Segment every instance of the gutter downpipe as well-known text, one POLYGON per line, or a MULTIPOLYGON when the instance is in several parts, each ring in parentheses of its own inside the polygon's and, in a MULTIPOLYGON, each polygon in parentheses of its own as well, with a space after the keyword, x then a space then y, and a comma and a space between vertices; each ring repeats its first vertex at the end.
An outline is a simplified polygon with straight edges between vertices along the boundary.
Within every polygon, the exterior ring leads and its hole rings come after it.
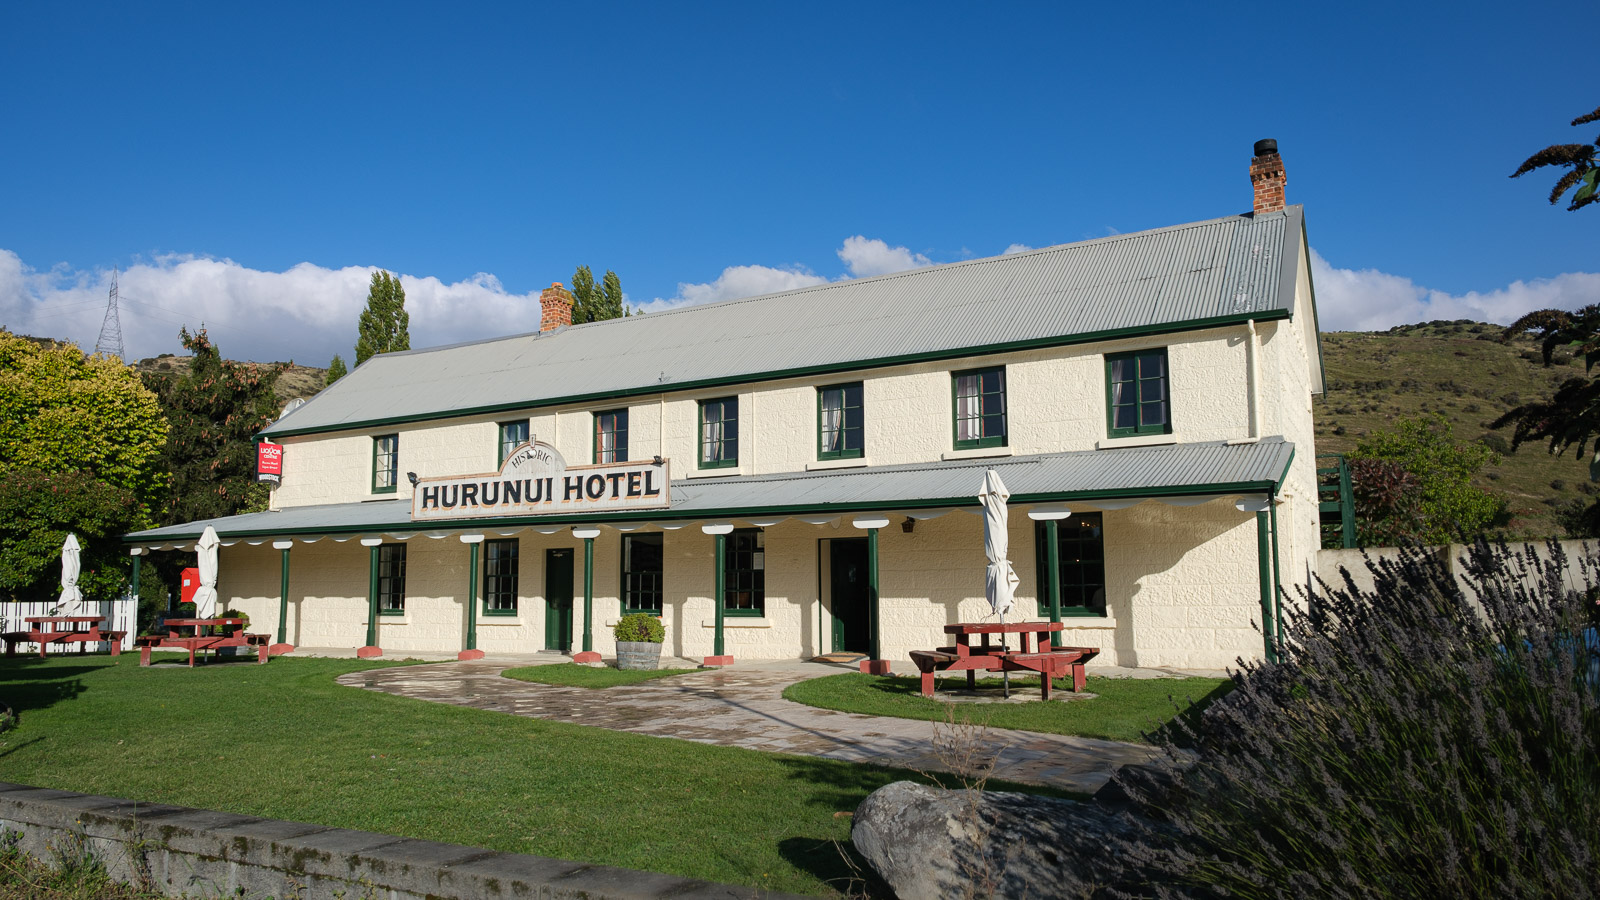
POLYGON ((1269 516, 1266 511, 1255 513, 1257 532, 1257 542, 1262 632, 1265 656, 1269 663, 1278 662, 1273 632, 1273 605, 1272 580, 1270 560, 1271 547, 1269 516))
POLYGON ((382 651, 378 645, 378 636, 379 600, 378 593, 381 537, 361 538, 361 544, 369 548, 369 585, 368 612, 369 618, 366 637, 366 645, 358 649, 357 654, 359 658, 373 658, 382 656, 382 651))
POLYGON ((1278 526, 1276 512, 1276 489, 1269 489, 1268 496, 1272 552, 1272 615, 1275 655, 1282 657, 1281 612, 1281 592, 1278 526))
POLYGON ((1249 437, 1258 439, 1261 435, 1259 393, 1260 376, 1259 371, 1259 343, 1255 320, 1250 318, 1246 324, 1249 335, 1248 359, 1250 431, 1249 437))
MULTIPOLYGON (((1058 519, 1046 519, 1047 564, 1049 569, 1046 575, 1050 621, 1054 623, 1061 623, 1060 595, 1061 591, 1058 534, 1058 519)), ((1060 631, 1051 631, 1050 642, 1052 647, 1061 647, 1062 635, 1060 631)))
POLYGON ((459 539, 469 547, 468 581, 466 599, 466 632, 464 649, 458 653, 458 660, 473 660, 483 658, 484 654, 477 649, 477 620, 479 561, 480 545, 485 539, 484 534, 462 534, 459 539))

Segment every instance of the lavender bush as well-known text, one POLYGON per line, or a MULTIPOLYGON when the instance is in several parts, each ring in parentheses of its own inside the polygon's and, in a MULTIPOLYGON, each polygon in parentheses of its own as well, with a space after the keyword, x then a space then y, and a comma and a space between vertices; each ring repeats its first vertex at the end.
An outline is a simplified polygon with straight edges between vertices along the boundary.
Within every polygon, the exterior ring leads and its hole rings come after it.
POLYGON ((1553 543, 1545 555, 1482 544, 1470 550, 1464 589, 1437 558, 1412 549, 1397 561, 1370 562, 1377 588, 1363 591, 1349 578, 1286 607, 1285 664, 1244 664, 1233 692, 1181 729, 1199 756, 1182 771, 1175 751, 1173 780, 1128 779, 1124 789, 1161 823, 1120 848, 1133 880, 1149 882, 1138 896, 1267 898, 1595 897, 1600 853, 1600 659, 1591 562, 1567 560, 1553 543))

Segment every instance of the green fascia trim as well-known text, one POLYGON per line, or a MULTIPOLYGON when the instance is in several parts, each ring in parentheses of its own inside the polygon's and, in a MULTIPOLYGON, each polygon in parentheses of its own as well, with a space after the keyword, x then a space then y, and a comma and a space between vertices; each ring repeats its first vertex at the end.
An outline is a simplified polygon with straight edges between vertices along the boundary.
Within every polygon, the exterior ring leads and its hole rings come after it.
MULTIPOLYGON (((677 513, 667 510, 597 513, 569 516, 504 517, 472 520, 445 520, 437 523, 397 522, 363 528, 343 527, 308 528, 287 532, 281 528, 268 530, 228 531, 226 537, 279 536, 301 534, 368 534, 426 529, 469 530, 513 526, 685 520, 740 519, 753 516, 796 515, 979 506, 975 494, 962 497, 896 501, 720 508, 677 513)), ((1289 470, 1287 463, 1278 481, 1264 481, 1179 485, 1165 487, 1016 494, 1010 498, 1011 503, 1071 502, 1135 497, 1150 498, 1259 493, 1275 490, 1289 470)), ((163 543, 197 539, 201 532, 197 532, 140 538, 123 535, 124 544, 163 543)))
POLYGON ((382 418, 304 428, 264 429, 256 436, 270 438, 349 431, 553 407, 702 390, 706 388, 746 384, 985 355, 1175 333, 1290 318, 1288 309, 1275 309, 1262 312, 1202 318, 1175 322, 958 348, 705 379, 664 385, 654 385, 528 401, 509 402, 462 409, 382 418))
POLYGON ((1269 489, 1274 491, 1286 481, 1289 471, 1293 464, 1296 450, 1291 448, 1289 457, 1275 482, 1269 489))

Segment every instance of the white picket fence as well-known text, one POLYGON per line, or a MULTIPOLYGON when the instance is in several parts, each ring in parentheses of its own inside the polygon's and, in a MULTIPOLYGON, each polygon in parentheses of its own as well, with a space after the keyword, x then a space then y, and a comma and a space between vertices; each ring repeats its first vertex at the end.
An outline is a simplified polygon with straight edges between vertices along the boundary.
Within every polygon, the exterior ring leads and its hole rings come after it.
MULTIPOLYGON (((82 606, 87 610, 80 614, 88 616, 100 615, 108 619, 103 625, 103 629, 125 632, 122 642, 122 650, 132 650, 137 632, 136 603, 130 596, 115 600, 87 601, 82 606)), ((30 630, 25 618, 49 616, 58 604, 53 600, 37 602, 0 602, 0 632, 8 632, 30 630)), ((109 651, 109 641, 83 645, 90 651, 109 651)), ((30 643, 21 643, 16 646, 19 653, 31 650, 37 654, 37 645, 30 643)), ((54 648, 56 652, 76 652, 54 648)))

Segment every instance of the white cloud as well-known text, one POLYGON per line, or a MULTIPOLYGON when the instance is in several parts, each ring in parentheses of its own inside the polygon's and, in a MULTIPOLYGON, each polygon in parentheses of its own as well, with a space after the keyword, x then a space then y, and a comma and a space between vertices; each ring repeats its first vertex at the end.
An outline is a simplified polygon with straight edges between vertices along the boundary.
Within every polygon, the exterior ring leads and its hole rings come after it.
POLYGON ((1003 251, 1002 255, 1008 255, 1030 251, 1036 248, 1020 243, 1012 243, 1003 251))
POLYGON ((1437 320, 1471 319, 1507 325, 1529 311, 1550 308, 1573 309, 1600 302, 1600 273, 1575 272, 1529 281, 1518 280, 1505 287, 1484 292, 1472 291, 1458 296, 1420 286, 1408 278, 1370 269, 1359 270, 1334 268, 1313 249, 1311 255, 1320 327, 1328 331, 1378 331, 1398 325, 1437 320))
MULTIPOLYGON (((263 361, 295 359, 304 364, 322 366, 337 352, 351 364, 358 316, 364 304, 373 267, 352 266, 334 270, 303 262, 283 272, 257 271, 227 259, 170 256, 130 267, 119 275, 120 319, 128 358, 134 359, 166 352, 183 353, 176 334, 183 324, 194 330, 202 325, 227 357, 263 361)), ((45 271, 28 268, 14 252, 0 249, 0 324, 15 332, 71 340, 92 351, 102 325, 111 272, 76 270, 61 264, 45 271)), ((508 293, 494 275, 483 273, 449 285, 436 278, 403 275, 413 346, 428 346, 538 329, 538 291, 523 295, 508 293)))
POLYGON ((912 251, 905 247, 891 247, 884 241, 859 235, 846 238, 837 255, 847 265, 853 277, 868 277, 892 273, 925 266, 932 265, 933 261, 926 256, 912 251))
POLYGON ((800 266, 777 268, 759 265, 729 266, 714 281, 703 283, 679 283, 677 294, 671 298, 658 298, 640 305, 645 312, 654 312, 679 306, 700 304, 780 292, 826 283, 829 279, 819 276, 800 266))

